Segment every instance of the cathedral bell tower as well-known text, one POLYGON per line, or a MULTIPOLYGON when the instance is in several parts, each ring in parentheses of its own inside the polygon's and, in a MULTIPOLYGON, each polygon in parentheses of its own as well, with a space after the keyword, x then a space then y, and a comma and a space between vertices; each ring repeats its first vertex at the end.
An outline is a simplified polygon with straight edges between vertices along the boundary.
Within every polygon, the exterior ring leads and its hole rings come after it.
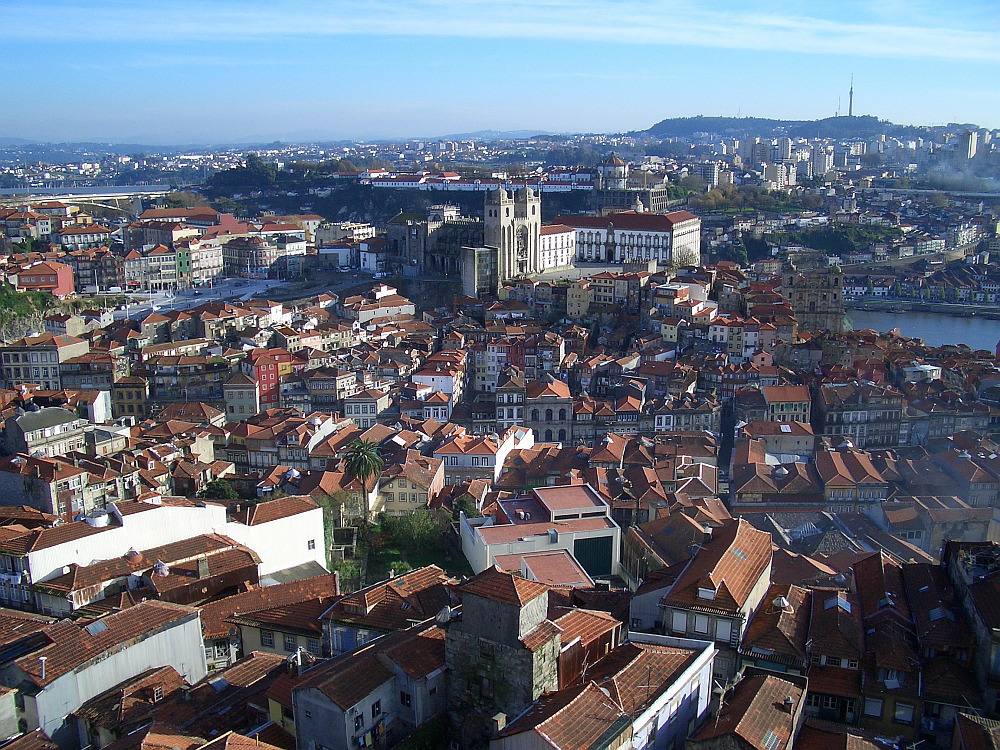
POLYGON ((541 222, 541 201, 531 188, 526 187, 511 193, 502 188, 486 193, 484 209, 484 245, 498 249, 498 280, 500 284, 536 273, 540 270, 539 245, 541 222))

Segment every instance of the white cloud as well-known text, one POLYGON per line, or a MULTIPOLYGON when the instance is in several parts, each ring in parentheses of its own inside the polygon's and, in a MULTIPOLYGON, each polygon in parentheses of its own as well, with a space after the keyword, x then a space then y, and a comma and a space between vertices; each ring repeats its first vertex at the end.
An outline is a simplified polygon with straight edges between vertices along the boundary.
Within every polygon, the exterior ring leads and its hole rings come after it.
POLYGON ((0 38, 16 39, 69 40, 102 39, 164 42, 258 40, 287 37, 319 38, 344 35, 528 39, 667 46, 685 46, 808 54, 830 54, 868 57, 1000 62, 1000 34, 993 23, 963 28, 954 24, 964 18, 974 23, 978 14, 949 14, 907 13, 898 1, 813 3, 817 12, 810 13, 806 3, 791 4, 770 2, 736 3, 669 0, 529 0, 408 0, 401 2, 350 0, 253 2, 173 0, 149 4, 106 0, 37 3, 15 0, 4 3, 5 22, 0 29, 0 38))

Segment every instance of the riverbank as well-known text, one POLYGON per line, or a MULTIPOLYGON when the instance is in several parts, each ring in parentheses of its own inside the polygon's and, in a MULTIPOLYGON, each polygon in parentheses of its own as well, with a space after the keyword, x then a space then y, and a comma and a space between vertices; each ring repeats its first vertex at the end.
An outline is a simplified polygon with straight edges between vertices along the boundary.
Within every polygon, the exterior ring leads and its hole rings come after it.
POLYGON ((965 344, 975 349, 995 350, 1000 336, 1000 322, 982 316, 958 317, 938 313, 895 310, 854 310, 847 312, 853 330, 870 329, 885 333, 897 328, 903 335, 923 339, 929 346, 939 346, 949 344, 965 344))
POLYGON ((987 319, 1000 320, 1000 305, 992 304, 976 305, 972 304, 890 299, 866 299, 845 301, 845 308, 849 311, 882 312, 896 313, 903 312, 915 312, 946 315, 957 317, 973 317, 981 315, 987 319))

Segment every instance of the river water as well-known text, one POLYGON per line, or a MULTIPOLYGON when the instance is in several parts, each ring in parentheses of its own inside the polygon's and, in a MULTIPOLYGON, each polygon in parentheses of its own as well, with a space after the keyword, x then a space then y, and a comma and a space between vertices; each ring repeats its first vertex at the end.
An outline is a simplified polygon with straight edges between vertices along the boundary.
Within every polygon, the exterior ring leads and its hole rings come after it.
POLYGON ((855 310, 848 310, 848 315, 855 330, 868 329, 885 332, 898 328, 903 335, 920 338, 932 346, 964 343, 975 349, 995 350, 1000 338, 1000 321, 978 317, 962 318, 940 313, 914 312, 893 313, 855 310))

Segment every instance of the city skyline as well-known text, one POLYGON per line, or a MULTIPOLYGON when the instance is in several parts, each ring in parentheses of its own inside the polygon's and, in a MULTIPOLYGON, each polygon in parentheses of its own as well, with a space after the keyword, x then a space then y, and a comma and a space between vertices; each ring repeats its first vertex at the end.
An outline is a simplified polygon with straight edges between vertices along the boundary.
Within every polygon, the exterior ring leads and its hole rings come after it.
POLYGON ((36 91, 30 102, 0 112, 0 135, 47 141, 109 140, 155 144, 425 137, 480 130, 527 130, 561 132, 620 132, 646 129, 663 118, 702 115, 813 119, 847 113, 849 81, 854 74, 854 111, 908 125, 971 122, 994 128, 999 94, 990 84, 1000 70, 1000 39, 987 2, 955 3, 945 20, 931 3, 847 2, 786 11, 776 3, 760 0, 735 13, 720 3, 579 1, 524 2, 420 0, 401 7, 383 2, 294 3, 216 2, 208 6, 178 0, 148 7, 116 2, 83 3, 59 0, 41 6, 21 1, 4 3, 7 21, 0 33, 6 52, 0 63, 12 90, 36 91))

